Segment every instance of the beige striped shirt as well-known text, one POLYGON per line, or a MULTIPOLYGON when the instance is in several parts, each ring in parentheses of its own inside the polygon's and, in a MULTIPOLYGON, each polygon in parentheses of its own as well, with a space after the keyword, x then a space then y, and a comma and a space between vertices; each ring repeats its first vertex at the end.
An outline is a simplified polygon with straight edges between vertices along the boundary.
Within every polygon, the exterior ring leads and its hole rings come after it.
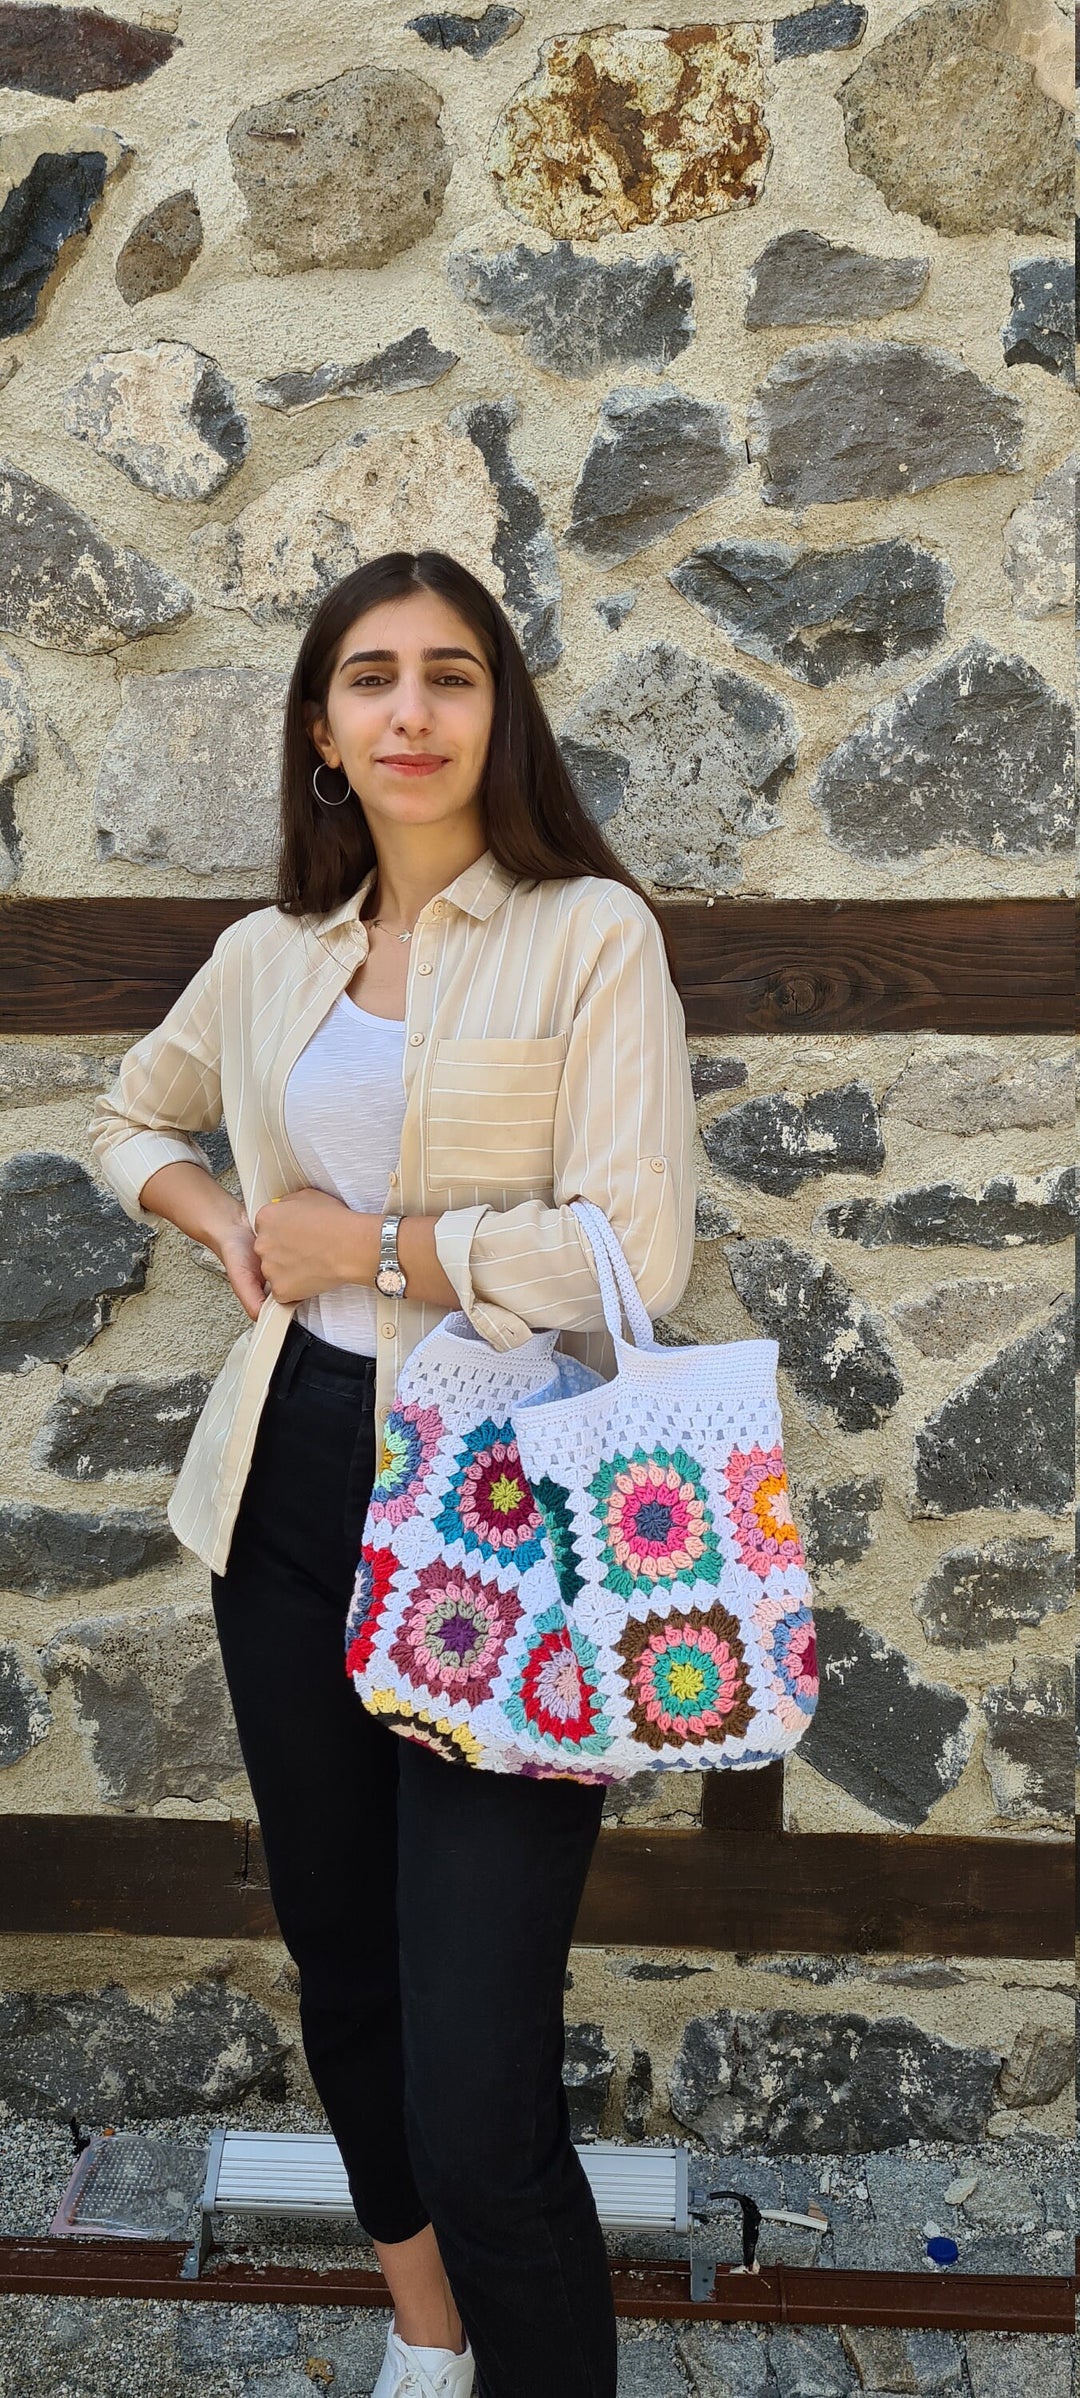
MULTIPOLYGON (((694 1105, 683 1015, 655 918, 637 895, 612 879, 586 875, 535 884, 513 877, 486 851, 422 908, 410 941, 403 1057, 405 1100, 398 1166, 390 1175, 385 1208, 435 1216, 435 1250, 472 1325, 498 1349, 517 1346, 539 1328, 560 1328, 559 1346, 609 1376, 615 1363, 588 1244, 568 1203, 581 1196, 602 1207, 618 1234, 647 1309, 655 1316, 679 1301, 689 1277, 695 1244, 694 1105)), ((131 1217, 143 1216, 139 1195, 148 1178, 169 1161, 207 1162, 189 1136, 226 1124, 248 1215, 305 1182, 284 1134, 285 1081, 304 1046, 368 954, 368 934, 358 915, 375 869, 350 899, 326 917, 291 918, 269 907, 230 925, 160 1026, 133 1046, 95 1112, 90 1135, 102 1173, 131 1217)), ((168 1514, 179 1539, 215 1570, 223 1571, 269 1379, 293 1311, 268 1296, 256 1322, 242 1331, 211 1391, 172 1495, 168 1514)), ((432 1301, 378 1298, 375 1439, 379 1440, 401 1368, 416 1343, 449 1312, 432 1301)))

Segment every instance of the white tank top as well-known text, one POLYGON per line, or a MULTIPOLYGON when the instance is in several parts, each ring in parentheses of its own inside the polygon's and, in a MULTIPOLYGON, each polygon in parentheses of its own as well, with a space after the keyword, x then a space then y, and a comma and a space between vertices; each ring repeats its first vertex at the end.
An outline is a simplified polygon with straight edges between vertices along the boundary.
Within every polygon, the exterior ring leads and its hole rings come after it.
MULTIPOLYGON (((285 1127, 288 1141, 310 1187, 338 1196, 353 1210, 381 1214, 387 1206, 390 1172, 397 1167, 405 1097, 403 1074, 404 1021, 382 1018, 362 1009, 343 992, 315 1032, 288 1076, 285 1095, 285 1127)), ((298 1304, 296 1318, 305 1328, 335 1346, 365 1355, 375 1355, 379 1294, 368 1284, 345 1284, 298 1304)))

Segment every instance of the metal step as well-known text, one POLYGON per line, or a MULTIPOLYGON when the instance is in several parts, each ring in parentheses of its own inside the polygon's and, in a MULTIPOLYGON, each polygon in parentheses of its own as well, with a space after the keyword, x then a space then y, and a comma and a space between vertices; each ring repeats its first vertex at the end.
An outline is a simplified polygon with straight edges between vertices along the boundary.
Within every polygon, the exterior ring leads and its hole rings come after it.
MULTIPOLYGON (((332 2135, 263 2133, 218 2129, 211 2136, 201 2208, 201 2235, 185 2263, 185 2275, 196 2278, 212 2246, 212 2216, 216 2212, 285 2216, 355 2216, 341 2154, 332 2135)), ((607 2139, 574 2144, 595 2198, 599 2219, 606 2228, 690 2231, 688 2150, 682 2145, 636 2147, 607 2139)))

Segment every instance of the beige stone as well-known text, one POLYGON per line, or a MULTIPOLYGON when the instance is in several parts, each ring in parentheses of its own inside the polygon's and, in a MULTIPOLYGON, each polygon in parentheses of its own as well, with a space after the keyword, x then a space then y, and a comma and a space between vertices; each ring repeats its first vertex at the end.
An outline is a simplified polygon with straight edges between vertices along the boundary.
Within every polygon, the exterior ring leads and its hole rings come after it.
POLYGON ((1071 457, 1045 477, 1027 502, 1014 511, 1004 530, 1003 564, 1017 615, 1033 620, 1072 608, 1075 584, 1076 508, 1076 457, 1071 457))
POLYGON ((961 1136, 1012 1129, 1029 1129, 1072 1122, 1075 1105, 1075 1063, 1070 1052, 1015 1063, 1003 1052, 986 1053, 962 1049, 958 1055, 914 1060, 897 1078, 883 1097, 882 1112, 924 1128, 961 1136))
POLYGON ((243 609, 258 622, 305 622, 329 586, 367 559, 392 550, 438 548, 453 553, 502 597, 502 580, 491 558, 498 528, 497 501, 481 455, 472 441, 436 425, 405 433, 359 433, 325 453, 316 465, 276 483, 226 526, 212 525, 192 537, 203 562, 208 595, 215 606, 243 609))
POLYGON ((976 1344, 988 1346, 1004 1338, 1023 1321, 1046 1307, 1046 1287, 1032 1279, 1014 1282, 959 1278, 941 1283, 922 1297, 897 1301, 890 1311, 900 1331, 927 1357, 952 1358, 976 1344))
POLYGON ((518 88, 498 122, 488 152, 488 164, 507 207, 561 239, 590 239, 644 225, 685 222, 752 205, 760 195, 770 163, 771 143, 764 112, 763 28, 742 21, 636 29, 614 25, 559 36, 541 45, 539 67, 529 82, 518 88))
POLYGON ((247 205, 254 270, 274 276, 316 267, 379 267, 430 232, 439 217, 453 165, 450 150, 438 124, 442 96, 416 73, 376 66, 348 72, 310 89, 294 92, 243 112, 229 128, 228 145, 234 171, 247 205))
POLYGON ((993 45, 1000 0, 937 0, 937 4, 912 13, 865 55, 839 91, 851 165, 878 186, 890 208, 921 218, 946 234, 985 233, 997 228, 1065 237, 1069 225, 1073 171, 1072 129, 1068 115, 1043 89, 1030 62, 993 45))
POLYGON ((216 361, 184 342, 159 341, 146 348, 106 352, 93 359, 65 394, 65 431, 90 445, 139 485, 161 497, 185 500, 205 499, 221 487, 241 467, 251 445, 247 424, 216 361))

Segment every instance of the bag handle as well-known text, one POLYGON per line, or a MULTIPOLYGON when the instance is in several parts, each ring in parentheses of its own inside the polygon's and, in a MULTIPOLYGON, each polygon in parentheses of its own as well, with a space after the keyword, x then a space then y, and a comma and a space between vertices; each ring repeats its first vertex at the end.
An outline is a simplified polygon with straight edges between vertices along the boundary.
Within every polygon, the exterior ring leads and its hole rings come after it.
POLYGON ((613 1338, 621 1338, 620 1296, 633 1342, 637 1347, 652 1350, 659 1346, 653 1335, 652 1322, 641 1298, 618 1237, 603 1211, 593 1203, 579 1198, 569 1204, 588 1235, 597 1274, 606 1325, 613 1338))

